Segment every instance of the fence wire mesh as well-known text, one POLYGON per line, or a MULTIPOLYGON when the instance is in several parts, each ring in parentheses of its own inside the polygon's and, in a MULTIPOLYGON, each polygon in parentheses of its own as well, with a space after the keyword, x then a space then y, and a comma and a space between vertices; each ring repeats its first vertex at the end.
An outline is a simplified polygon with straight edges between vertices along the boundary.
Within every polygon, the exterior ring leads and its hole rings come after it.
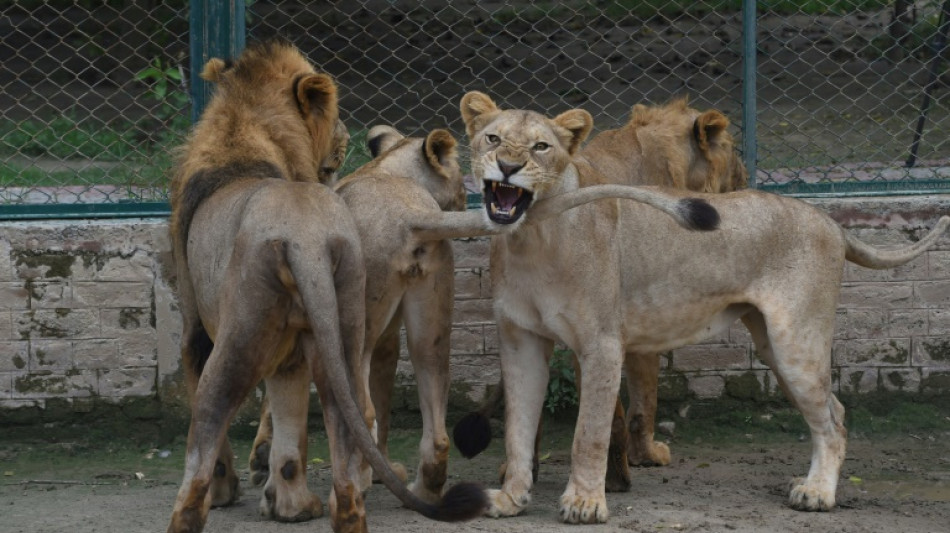
POLYGON ((0 3, 0 204, 82 204, 165 199, 170 150, 188 129, 188 96, 182 85, 188 50, 187 0, 170 1, 19 0, 0 3))
MULTIPOLYGON (((323 2, 246 0, 248 41, 279 35, 294 42, 321 68, 336 77, 342 89, 341 112, 354 137, 345 173, 369 158, 361 143, 369 126, 386 122, 411 135, 446 126, 466 145, 457 105, 466 90, 484 90, 505 107, 529 108, 551 114, 579 106, 593 113, 598 130, 620 126, 635 103, 662 103, 685 95, 693 108, 718 108, 733 120, 732 131, 741 141, 743 112, 755 113, 758 184, 767 185, 834 182, 856 192, 868 183, 890 190, 916 191, 950 187, 950 55, 939 40, 941 1, 819 0, 758 2, 756 99, 743 105, 741 0, 617 0, 544 2, 356 0, 323 2), (929 100, 912 167, 906 167, 926 96, 929 100)), ((165 199, 170 152, 188 128, 188 35, 187 0, 164 2, 139 0, 0 0, 0 203, 88 203, 165 199)))

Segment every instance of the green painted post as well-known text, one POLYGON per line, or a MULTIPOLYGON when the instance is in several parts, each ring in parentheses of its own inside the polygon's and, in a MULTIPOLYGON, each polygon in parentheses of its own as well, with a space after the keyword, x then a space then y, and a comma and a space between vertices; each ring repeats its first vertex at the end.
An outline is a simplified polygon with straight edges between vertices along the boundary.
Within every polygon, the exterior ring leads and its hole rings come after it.
POLYGON ((207 61, 213 57, 228 59, 235 57, 244 49, 246 41, 245 32, 245 0, 190 0, 190 63, 191 71, 190 80, 192 107, 191 117, 193 122, 198 120, 211 94, 211 87, 199 77, 202 68, 207 61))
POLYGON ((756 41, 757 37, 756 20, 756 0, 743 0, 742 13, 743 35, 743 61, 742 65, 743 75, 742 128, 742 146, 744 163, 749 173, 748 185, 751 189, 757 186, 755 182, 757 158, 756 125, 756 116, 757 112, 756 98, 757 54, 756 41))

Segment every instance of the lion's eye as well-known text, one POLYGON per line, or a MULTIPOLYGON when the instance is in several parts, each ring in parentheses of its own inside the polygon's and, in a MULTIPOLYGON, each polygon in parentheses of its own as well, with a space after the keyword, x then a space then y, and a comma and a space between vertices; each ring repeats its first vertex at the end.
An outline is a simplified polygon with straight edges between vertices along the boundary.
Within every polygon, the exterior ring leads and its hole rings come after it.
POLYGON ((550 146, 548 143, 543 142, 539 142, 534 145, 532 149, 535 151, 540 152, 546 151, 550 146))
POLYGON ((486 137, 490 144, 497 144, 500 142, 500 138, 496 135, 491 134, 487 134, 486 137))

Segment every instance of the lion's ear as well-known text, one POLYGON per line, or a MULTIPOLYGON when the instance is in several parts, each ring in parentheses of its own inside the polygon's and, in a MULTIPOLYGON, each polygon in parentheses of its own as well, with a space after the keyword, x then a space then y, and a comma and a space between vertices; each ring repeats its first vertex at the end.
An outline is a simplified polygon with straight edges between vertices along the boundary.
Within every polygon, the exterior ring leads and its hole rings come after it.
POLYGON ((328 122, 328 130, 333 128, 338 117, 337 99, 338 97, 336 84, 329 75, 321 73, 300 76, 295 80, 294 91, 298 105, 305 117, 328 122))
POLYGON ((441 129, 436 129, 429 133, 424 142, 424 150, 429 163, 434 167, 439 168, 448 166, 457 159, 457 155, 456 151, 457 141, 447 130, 441 129))
POLYGON ((333 135, 338 117, 337 88, 332 78, 328 74, 318 73, 299 76, 294 80, 293 93, 300 111, 314 140, 318 160, 323 160, 333 149, 333 135))
POLYGON ((710 148, 710 142, 714 142, 728 127, 730 123, 729 119, 719 111, 715 110, 710 110, 701 114, 695 119, 693 127, 693 134, 701 149, 707 152, 710 148))
POLYGON ((211 58, 204 66, 200 74, 200 78, 209 82, 216 83, 221 80, 223 75, 231 65, 223 60, 218 58, 211 58))
POLYGON ((391 148, 401 140, 406 137, 393 127, 386 125, 378 125, 373 127, 368 131, 366 140, 368 149, 374 159, 391 148))
POLYGON ((562 138, 562 142, 570 154, 574 155, 579 147, 587 137, 593 126, 593 119, 589 112, 582 109, 575 109, 562 113, 553 119, 553 123, 569 132, 566 138, 562 138))
POLYGON ((463 121, 466 127, 466 132, 470 139, 484 122, 482 119, 484 119, 500 111, 490 97, 484 93, 477 91, 472 91, 465 94, 460 101, 460 110, 463 121))

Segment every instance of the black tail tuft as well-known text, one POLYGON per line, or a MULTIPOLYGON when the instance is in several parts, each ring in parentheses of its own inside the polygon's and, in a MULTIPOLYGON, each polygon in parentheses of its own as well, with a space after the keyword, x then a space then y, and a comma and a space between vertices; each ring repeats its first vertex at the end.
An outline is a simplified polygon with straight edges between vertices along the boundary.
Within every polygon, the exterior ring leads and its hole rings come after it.
POLYGON ((459 522, 473 519, 482 515, 489 505, 487 494, 482 487, 474 483, 463 482, 455 485, 445 492, 440 503, 429 518, 445 522, 459 522))
POLYGON ((691 229, 703 231, 710 231, 718 228, 720 221, 720 216, 717 210, 705 200, 697 198, 685 198, 680 201, 679 207, 691 229))
POLYGON ((487 448, 490 443, 492 438, 489 418, 479 412, 471 412, 462 418, 453 428, 453 437, 456 447, 463 456, 469 459, 476 456, 487 448))

